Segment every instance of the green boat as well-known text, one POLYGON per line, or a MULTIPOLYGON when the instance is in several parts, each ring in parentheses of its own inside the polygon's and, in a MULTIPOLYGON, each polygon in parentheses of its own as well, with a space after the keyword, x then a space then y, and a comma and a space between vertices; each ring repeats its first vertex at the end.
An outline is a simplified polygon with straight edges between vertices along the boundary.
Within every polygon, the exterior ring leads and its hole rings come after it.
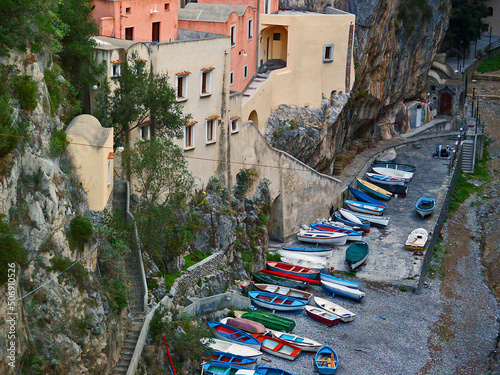
POLYGON ((298 289, 305 290, 307 287, 307 283, 299 281, 283 278, 278 276, 270 275, 260 272, 254 272, 253 275, 254 280, 259 282, 277 285, 298 289))
POLYGON ((274 330, 279 331, 291 332, 295 326, 295 321, 279 316, 274 314, 261 311, 253 311, 242 314, 241 317, 247 319, 258 322, 264 325, 266 328, 274 330))
POLYGON ((345 257, 348 264, 350 265, 351 269, 355 269, 365 261, 367 256, 369 252, 369 248, 367 243, 363 241, 357 241, 350 244, 346 250, 346 253, 345 257))

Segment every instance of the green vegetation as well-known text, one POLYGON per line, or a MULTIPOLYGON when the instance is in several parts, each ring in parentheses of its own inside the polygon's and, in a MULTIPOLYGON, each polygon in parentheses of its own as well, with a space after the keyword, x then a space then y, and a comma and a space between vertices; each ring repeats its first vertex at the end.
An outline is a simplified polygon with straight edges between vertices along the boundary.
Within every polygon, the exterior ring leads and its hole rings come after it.
POLYGON ((421 15, 424 20, 428 20, 432 18, 432 9, 426 0, 405 0, 401 2, 399 9, 398 18, 404 21, 413 20, 417 20, 421 15))
POLYGON ((211 255, 210 253, 202 253, 201 251, 197 250, 195 252, 184 257, 186 264, 185 262, 184 270, 186 270, 190 267, 204 259, 211 255))
POLYGON ((485 60, 478 66, 477 70, 481 73, 487 73, 496 71, 500 70, 500 55, 495 55, 497 56, 492 56, 489 58, 485 60))
POLYGON ((69 238, 71 247, 76 247, 82 251, 85 242, 92 238, 93 232, 93 226, 90 219, 82 216, 78 215, 70 221, 70 227, 69 238))
POLYGON ((461 170, 456 183, 456 184, 451 196, 449 207, 450 212, 456 211, 459 207, 473 192, 477 190, 476 186, 469 182, 465 174, 461 170))
POLYGON ((177 278, 181 276, 181 273, 166 273, 164 276, 165 283, 165 287, 168 291, 169 290, 172 288, 174 282, 177 278))
POLYGON ((62 130, 54 130, 54 131, 51 138, 50 149, 51 153, 56 156, 62 154, 67 150, 69 143, 66 132, 65 131, 61 129, 62 130))
POLYGON ((13 87, 15 96, 18 100, 20 104, 21 109, 29 111, 33 111, 37 105, 37 98, 38 86, 37 82, 32 80, 31 76, 27 75, 23 75, 14 77, 13 82, 13 87))
POLYGON ((281 255, 278 253, 268 253, 270 252, 266 253, 266 260, 269 261, 273 261, 280 262, 281 260, 281 255))
POLYGON ((16 268, 25 264, 26 260, 26 253, 21 244, 15 237, 14 233, 9 224, 5 219, 5 214, 0 214, 0 286, 4 285, 8 280, 8 272, 9 264, 14 263, 16 268))
POLYGON ((80 290, 84 290, 88 284, 89 278, 88 272, 82 264, 78 262, 72 266, 74 261, 66 257, 62 258, 54 257, 50 259, 52 266, 47 268, 48 271, 60 272, 67 271, 61 276, 67 280, 76 282, 80 290))
POLYGON ((0 159, 6 156, 16 148, 18 139, 16 136, 17 134, 16 130, 12 123, 11 116, 11 108, 8 97, 5 93, 0 94, 0 134, 2 134, 0 137, 0 159))
POLYGON ((105 286, 105 290, 106 290, 110 306, 110 308, 115 314, 119 314, 122 309, 128 305, 128 291, 126 286, 123 281, 119 279, 113 280, 108 280, 105 286))

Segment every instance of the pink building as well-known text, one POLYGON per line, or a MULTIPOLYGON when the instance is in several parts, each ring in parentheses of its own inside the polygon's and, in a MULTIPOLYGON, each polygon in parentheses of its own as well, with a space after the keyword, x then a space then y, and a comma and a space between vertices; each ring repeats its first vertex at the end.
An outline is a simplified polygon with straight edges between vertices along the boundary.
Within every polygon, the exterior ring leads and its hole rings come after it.
POLYGON ((155 0, 94 0, 93 4, 95 8, 92 14, 99 27, 99 35, 142 42, 162 42, 177 39, 177 24, 178 2, 173 0, 165 0, 161 1, 155 0))
POLYGON ((179 28, 208 32, 218 34, 229 35, 231 39, 230 62, 231 60, 230 75, 230 90, 242 92, 256 73, 257 62, 258 28, 257 10, 248 5, 220 4, 210 4, 190 3, 183 9, 179 9, 179 28))

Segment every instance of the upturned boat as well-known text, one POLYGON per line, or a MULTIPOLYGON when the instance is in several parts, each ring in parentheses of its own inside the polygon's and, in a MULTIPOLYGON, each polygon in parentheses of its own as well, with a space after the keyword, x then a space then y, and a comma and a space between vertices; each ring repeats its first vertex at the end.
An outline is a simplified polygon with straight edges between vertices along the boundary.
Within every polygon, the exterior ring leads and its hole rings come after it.
POLYGON ((255 305, 272 310, 281 311, 302 311, 307 303, 306 301, 297 299, 292 297, 288 297, 276 294, 258 291, 251 291, 247 293, 249 297, 255 305))
POLYGON ((320 285, 319 280, 309 278, 297 275, 287 273, 278 271, 265 270, 261 270, 260 272, 269 275, 281 277, 306 283, 316 285, 320 285))
POLYGON ((226 324, 232 327, 240 329, 251 334, 262 334, 267 331, 266 327, 260 323, 250 320, 244 318, 232 317, 227 317, 220 320, 221 323, 226 324))
POLYGON ((335 211, 334 215, 335 219, 341 222, 354 228, 358 227, 362 229, 364 233, 369 233, 370 231, 370 222, 366 220, 362 220, 358 218, 357 217, 355 222, 343 216, 339 211, 335 211))
POLYGON ((410 172, 393 169, 392 168, 374 167, 372 165, 372 170, 377 174, 403 179, 406 183, 411 181, 413 176, 413 172, 410 172))
POLYGON ((278 338, 270 336, 264 335, 253 335, 261 344, 261 350, 275 356, 292 361, 296 359, 299 354, 301 353, 302 349, 287 342, 278 338))
POLYGON ((399 163, 389 162, 382 162, 376 161, 371 164, 372 167, 389 168, 397 170, 399 170, 407 172, 414 172, 416 171, 416 167, 412 165, 399 163))
POLYGON ((302 349, 303 352, 315 352, 323 345, 318 342, 308 338, 295 335, 291 333, 269 330, 268 332, 274 337, 278 338, 294 345, 302 349))
POLYGON ((299 266, 292 265, 280 262, 267 261, 266 264, 268 269, 270 270, 283 272, 295 275, 306 277, 312 279, 319 279, 319 271, 310 268, 299 266))
POLYGON ((251 347, 233 342, 215 338, 203 338, 199 341, 208 348, 215 351, 224 352, 231 354, 249 358, 255 359, 257 364, 259 364, 261 360, 263 354, 261 351, 251 347))
POLYGON ((319 349, 315 356, 314 361, 315 367, 317 371, 321 374, 330 375, 335 373, 338 367, 339 363, 338 355, 331 347, 327 346, 323 346, 323 347, 319 349))
POLYGON ((207 323, 210 329, 216 338, 244 345, 249 346, 255 349, 260 350, 260 343, 250 334, 244 331, 216 321, 209 321, 207 323))
POLYGON ((283 245, 281 250, 283 250, 288 254, 287 256, 291 254, 300 254, 308 256, 324 257, 328 257, 332 255, 333 249, 332 247, 312 247, 308 248, 304 247, 284 246, 283 245))
POLYGON ((379 216, 361 213, 359 212, 353 212, 346 209, 341 208, 339 211, 343 217, 347 218, 348 213, 350 215, 356 216, 359 220, 365 220, 369 222, 371 227, 372 226, 386 227, 390 221, 390 217, 384 216, 379 216))
POLYGON ((428 198, 423 197, 419 198, 416 204, 416 209, 417 213, 421 215, 422 218, 431 215, 435 208, 435 199, 431 198, 428 198))
POLYGON ((344 203, 352 210, 361 213, 375 215, 382 215, 384 211, 385 207, 374 205, 369 203, 356 201, 352 200, 345 200, 344 203))
POLYGON ((325 244, 329 245, 334 246, 344 245, 347 241, 347 233, 338 233, 321 231, 313 230, 307 230, 301 229, 297 234, 297 238, 299 241, 312 243, 325 244))
POLYGON ((290 287, 298 289, 307 289, 307 283, 301 281, 293 280, 286 278, 274 275, 267 274, 262 272, 254 272, 253 275, 254 280, 256 281, 273 284, 277 285, 290 287))
POLYGON ((385 207, 385 204, 374 198, 368 195, 363 192, 352 187, 348 187, 348 189, 351 194, 354 198, 355 200, 373 204, 378 205, 385 207))
MULTIPOLYGON (((310 225, 314 230, 331 231, 336 232, 341 231, 345 233, 347 233, 347 241, 357 241, 362 239, 363 233, 362 231, 358 231, 351 229, 341 228, 334 225, 322 223, 311 223, 310 225)), ((349 227, 352 228, 354 227, 349 227)))
POLYGON ((392 195, 392 193, 386 190, 381 188, 374 184, 368 181, 364 180, 362 180, 358 178, 356 181, 357 186, 371 194, 380 199, 387 200, 389 200, 392 195))
POLYGON ((316 305, 340 317, 340 320, 344 322, 348 322, 355 319, 356 314, 343 307, 328 300, 315 296, 313 300, 316 305))
POLYGON ((365 295, 365 293, 357 289, 347 287, 337 284, 325 280, 321 280, 321 285, 324 290, 328 292, 336 295, 353 299, 360 301, 365 295))
POLYGON ((340 317, 333 313, 322 308, 314 306, 308 305, 306 308, 306 312, 310 317, 319 322, 326 325, 332 327, 330 326, 338 325, 340 321, 340 317))
POLYGON ((334 283, 351 288, 358 289, 360 289, 360 284, 356 282, 349 280, 344 279, 327 274, 323 273, 320 273, 320 279, 323 280, 334 283))
POLYGON ((290 319, 279 316, 278 315, 263 311, 254 311, 250 312, 235 312, 235 315, 241 317, 262 323, 266 328, 279 331, 291 332, 296 325, 295 321, 290 319))
POLYGON ((253 287, 258 290, 265 292, 272 293, 284 296, 291 297, 299 299, 306 301, 310 301, 312 294, 308 292, 297 289, 270 284, 260 283, 252 283, 253 287))
POLYGON ((367 243, 363 241, 358 241, 349 245, 346 251, 346 256, 345 254, 346 261, 352 269, 355 269, 363 263, 364 263, 367 257, 369 252, 369 248, 367 243))

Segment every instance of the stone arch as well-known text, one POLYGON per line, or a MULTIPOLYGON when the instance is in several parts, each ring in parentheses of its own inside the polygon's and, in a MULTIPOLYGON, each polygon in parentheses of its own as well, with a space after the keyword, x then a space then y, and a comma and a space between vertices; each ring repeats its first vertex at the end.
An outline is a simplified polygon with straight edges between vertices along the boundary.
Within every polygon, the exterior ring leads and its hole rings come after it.
POLYGON ((253 122, 256 127, 258 128, 258 115, 256 111, 257 110, 253 110, 250 114, 248 120, 253 122))

